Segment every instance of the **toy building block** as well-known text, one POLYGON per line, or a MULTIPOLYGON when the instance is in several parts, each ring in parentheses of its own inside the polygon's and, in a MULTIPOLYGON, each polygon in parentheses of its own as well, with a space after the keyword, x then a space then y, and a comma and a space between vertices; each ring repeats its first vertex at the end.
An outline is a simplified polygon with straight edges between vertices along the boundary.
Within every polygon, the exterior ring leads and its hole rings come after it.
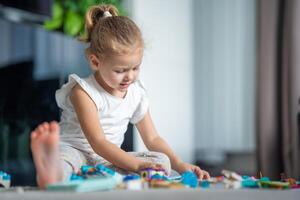
POLYGON ((161 168, 157 169, 151 168, 146 168, 141 170, 140 169, 140 174, 142 178, 147 179, 151 179, 153 177, 158 175, 159 176, 163 177, 167 174, 166 173, 164 169, 159 169, 161 168))
POLYGON ((115 171, 102 165, 97 165, 96 167, 92 166, 84 165, 86 166, 82 166, 80 170, 77 174, 73 173, 70 179, 70 181, 53 184, 47 186, 47 190, 54 191, 68 191, 85 192, 92 191, 107 190, 116 188, 123 180, 123 176, 115 171))
POLYGON ((194 172, 190 171, 187 171, 182 174, 182 179, 181 183, 187 186, 194 188, 198 187, 198 180, 197 176, 194 172))
POLYGON ((77 180, 65 182, 58 183, 56 184, 52 184, 47 186, 47 190, 52 191, 67 191, 86 192, 97 191, 114 189, 117 185, 117 184, 116 180, 112 177, 101 177, 99 178, 94 178, 81 180, 77 180))
POLYGON ((242 185, 243 188, 257 188, 259 187, 258 183, 259 179, 254 178, 256 177, 243 176, 242 185))
POLYGON ((242 183, 243 179, 240 175, 234 172, 227 170, 222 170, 221 172, 224 176, 224 178, 223 183, 224 183, 226 188, 233 188, 235 189, 240 188, 242 187, 242 183))
POLYGON ((126 189, 133 190, 140 190, 146 188, 147 188, 146 183, 147 182, 142 181, 141 177, 137 175, 136 175, 131 174, 127 175, 123 178, 123 182, 126 189))
POLYGON ((123 180, 123 175, 122 175, 114 170, 111 169, 103 165, 99 164, 96 167, 97 171, 101 173, 105 176, 110 176, 118 183, 116 184, 120 184, 123 180))
POLYGON ((283 189, 288 189, 290 185, 288 182, 272 181, 259 181, 258 183, 259 187, 264 188, 268 188, 283 189))
POLYGON ((199 181, 199 186, 202 188, 209 188, 210 184, 210 181, 208 180, 201 180, 203 181, 199 181))
POLYGON ((2 171, 0 171, 0 186, 3 186, 5 188, 9 188, 11 183, 11 176, 8 174, 2 171))
POLYGON ((119 183, 121 183, 123 178, 123 176, 117 172, 103 165, 99 164, 100 165, 94 166, 96 167, 87 165, 82 166, 80 170, 77 174, 73 174, 71 177, 71 180, 86 179, 92 178, 107 177, 107 176, 112 177, 119 183))
POLYGON ((228 179, 236 181, 241 181, 243 180, 242 176, 241 176, 238 174, 234 172, 227 170, 222 170, 222 171, 221 173, 228 179))
POLYGON ((81 167, 81 172, 80 170, 79 174, 85 175, 89 174, 92 175, 96 173, 97 171, 97 169, 96 168, 92 166, 85 165, 81 167))

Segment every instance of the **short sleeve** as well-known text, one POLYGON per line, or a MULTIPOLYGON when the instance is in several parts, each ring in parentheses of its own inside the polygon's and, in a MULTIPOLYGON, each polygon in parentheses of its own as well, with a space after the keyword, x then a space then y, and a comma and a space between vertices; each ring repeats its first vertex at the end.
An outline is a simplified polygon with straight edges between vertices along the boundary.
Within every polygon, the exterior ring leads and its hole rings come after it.
POLYGON ((99 94, 94 87, 90 84, 84 79, 82 79, 75 74, 71 74, 68 79, 68 82, 61 87, 61 89, 57 90, 55 95, 58 106, 62 109, 69 109, 72 107, 69 99, 70 93, 73 87, 77 84, 79 84, 82 88, 89 96, 94 102, 98 110, 101 108, 100 102, 101 99, 99 94))
POLYGON ((136 91, 139 95, 139 102, 137 107, 133 114, 132 119, 131 117, 130 121, 132 124, 136 124, 141 120, 143 119, 149 108, 149 99, 145 88, 143 84, 139 79, 138 81, 136 81, 135 89, 136 91))

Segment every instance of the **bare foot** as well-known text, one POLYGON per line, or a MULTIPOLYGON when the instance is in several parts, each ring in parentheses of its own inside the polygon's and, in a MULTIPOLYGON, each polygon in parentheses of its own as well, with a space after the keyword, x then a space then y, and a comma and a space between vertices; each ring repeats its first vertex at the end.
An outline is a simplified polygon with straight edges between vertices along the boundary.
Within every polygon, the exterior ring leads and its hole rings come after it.
POLYGON ((40 188, 45 189, 47 185, 59 182, 62 178, 62 169, 59 157, 59 126, 57 122, 52 122, 50 123, 44 122, 37 127, 31 134, 31 148, 33 156, 34 163, 36 168, 37 176, 37 183, 40 188))

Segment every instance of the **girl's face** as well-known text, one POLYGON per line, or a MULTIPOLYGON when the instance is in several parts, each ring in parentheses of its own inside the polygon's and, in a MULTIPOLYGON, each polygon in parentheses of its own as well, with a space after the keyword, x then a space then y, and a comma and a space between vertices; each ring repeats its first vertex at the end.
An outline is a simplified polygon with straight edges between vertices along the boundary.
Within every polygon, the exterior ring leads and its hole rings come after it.
POLYGON ((117 56, 112 57, 114 58, 109 59, 105 59, 105 61, 101 63, 101 61, 96 69, 96 73, 95 75, 96 79, 101 86, 107 91, 113 95, 118 96, 124 97, 128 88, 138 77, 142 60, 143 52, 143 48, 137 48, 133 53, 117 56))

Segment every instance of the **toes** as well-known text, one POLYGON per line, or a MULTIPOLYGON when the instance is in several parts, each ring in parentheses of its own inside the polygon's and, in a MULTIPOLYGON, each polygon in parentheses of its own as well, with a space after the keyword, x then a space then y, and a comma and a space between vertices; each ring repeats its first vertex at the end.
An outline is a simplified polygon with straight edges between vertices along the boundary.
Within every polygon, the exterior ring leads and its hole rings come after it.
POLYGON ((36 131, 32 131, 31 134, 31 138, 32 140, 36 138, 38 134, 36 131))
POLYGON ((44 133, 48 133, 49 131, 49 123, 45 122, 41 124, 36 128, 36 132, 40 133, 38 134, 44 133))
POLYGON ((43 124, 39 125, 36 129, 36 130, 38 133, 39 134, 46 132, 45 131, 43 124))
POLYGON ((49 131, 49 123, 45 122, 42 124, 42 126, 44 130, 45 131, 49 131))
POLYGON ((57 122, 56 121, 52 121, 49 126, 50 126, 50 131, 53 132, 59 132, 59 126, 57 122))

